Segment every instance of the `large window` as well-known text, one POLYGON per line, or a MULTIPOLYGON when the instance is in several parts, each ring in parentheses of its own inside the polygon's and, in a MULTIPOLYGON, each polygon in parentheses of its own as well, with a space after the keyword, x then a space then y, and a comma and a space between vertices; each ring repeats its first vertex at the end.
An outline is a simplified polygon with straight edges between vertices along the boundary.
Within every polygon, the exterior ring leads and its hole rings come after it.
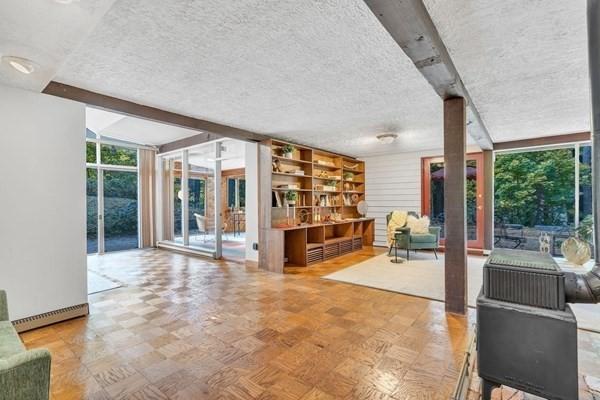
POLYGON ((87 176, 87 253, 99 253, 137 248, 139 247, 138 230, 138 188, 137 149, 111 144, 106 144, 96 139, 88 139, 86 146, 87 176))
POLYGON ((230 177, 227 181, 227 207, 231 209, 241 209, 245 208, 245 178, 236 177, 238 178, 230 177))
POLYGON ((549 235, 552 255, 560 255, 560 247, 563 241, 570 236, 575 235, 581 222, 591 223, 591 147, 587 144, 578 144, 560 148, 553 148, 519 152, 497 153, 495 163, 495 246, 500 247, 538 250, 540 235, 549 235))

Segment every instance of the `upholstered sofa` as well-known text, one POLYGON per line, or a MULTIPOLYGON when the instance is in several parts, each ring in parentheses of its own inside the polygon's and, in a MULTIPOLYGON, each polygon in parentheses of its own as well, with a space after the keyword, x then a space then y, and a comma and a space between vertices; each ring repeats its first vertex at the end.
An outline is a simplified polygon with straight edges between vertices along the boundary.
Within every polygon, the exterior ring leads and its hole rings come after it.
MULTIPOLYGON (((396 229, 394 236, 394 240, 389 246, 388 256, 394 248, 406 250, 406 256, 408 261, 410 257, 410 250, 422 250, 424 249, 433 250, 436 260, 437 258, 437 250, 439 247, 439 242, 441 227, 437 226, 429 227, 429 233, 411 233, 411 229, 405 226, 396 229)), ((387 224, 389 224, 392 214, 390 212, 386 217, 387 224)), ((409 215, 418 216, 418 214, 409 211, 409 215)))
POLYGON ((6 295, 6 291, 0 290, 0 400, 49 400, 51 355, 47 349, 26 350, 12 324, 9 319, 6 295))

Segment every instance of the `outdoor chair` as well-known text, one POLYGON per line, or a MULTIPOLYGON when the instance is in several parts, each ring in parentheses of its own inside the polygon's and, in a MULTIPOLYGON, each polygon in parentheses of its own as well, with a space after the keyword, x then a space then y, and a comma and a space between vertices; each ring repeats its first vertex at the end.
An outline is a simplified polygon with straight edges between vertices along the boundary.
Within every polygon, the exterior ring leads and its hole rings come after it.
MULTIPOLYGON (((393 248, 406 250, 407 261, 410 257, 410 250, 433 250, 436 259, 438 259, 437 250, 439 247, 439 242, 441 227, 437 226, 429 226, 429 233, 411 233, 410 228, 405 226, 397 229, 396 230, 393 241, 390 245, 388 252, 389 256, 393 248)), ((391 218, 392 213, 389 213, 386 217, 386 227, 391 218)), ((418 214, 409 211, 409 215, 412 215, 418 218, 418 214)))
POLYGON ((524 226, 521 224, 507 224, 503 222, 497 222, 495 230, 495 238, 494 245, 499 244, 502 240, 512 242, 513 244, 513 249, 516 249, 527 242, 527 239, 524 234, 524 226))
MULTIPOLYGON (((207 219, 206 217, 196 213, 194 213, 194 215, 199 233, 199 234, 203 235, 203 242, 206 242, 206 235, 208 234, 207 223, 206 224, 207 219)), ((227 239, 227 229, 228 225, 227 222, 223 222, 222 227, 222 231, 225 235, 227 239)))
POLYGON ((203 235, 203 242, 206 242, 206 236, 207 232, 206 223, 206 217, 196 213, 194 213, 194 218, 195 216, 198 232, 199 234, 203 235))

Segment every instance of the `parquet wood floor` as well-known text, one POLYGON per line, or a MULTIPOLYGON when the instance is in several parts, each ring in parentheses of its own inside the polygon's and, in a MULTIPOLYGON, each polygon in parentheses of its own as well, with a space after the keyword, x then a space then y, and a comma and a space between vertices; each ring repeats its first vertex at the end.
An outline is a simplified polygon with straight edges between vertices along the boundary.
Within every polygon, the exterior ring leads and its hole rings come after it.
POLYGON ((453 388, 474 318, 473 313, 467 318, 445 314, 443 303, 319 279, 320 275, 356 263, 382 251, 366 248, 360 252, 311 267, 303 273, 291 270, 281 276, 234 263, 213 261, 160 250, 121 252, 90 259, 93 269, 124 283, 124 287, 89 296, 91 315, 22 334, 28 348, 47 347, 52 353, 52 400, 77 399, 248 399, 323 400, 339 398, 352 399, 447 399, 453 388))

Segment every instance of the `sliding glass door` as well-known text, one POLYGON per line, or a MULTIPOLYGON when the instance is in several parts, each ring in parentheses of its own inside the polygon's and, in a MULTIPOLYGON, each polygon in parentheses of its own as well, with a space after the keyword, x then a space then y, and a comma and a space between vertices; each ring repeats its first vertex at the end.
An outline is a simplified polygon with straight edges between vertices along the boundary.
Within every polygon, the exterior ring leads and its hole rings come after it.
POLYGON ((97 138, 89 138, 86 145, 87 177, 87 250, 88 254, 139 248, 138 188, 137 149, 116 145, 103 143, 97 138))
POLYGON ((168 222, 163 224, 168 231, 163 233, 162 245, 175 245, 184 249, 218 255, 221 251, 221 236, 224 229, 215 230, 216 214, 221 208, 221 200, 217 193, 218 187, 215 182, 220 171, 220 160, 217 161, 216 149, 217 143, 211 144, 185 150, 162 156, 163 161, 158 163, 169 170, 162 174, 163 178, 162 189, 168 202, 168 207, 163 207, 163 219, 168 222))
POLYGON ((104 182, 104 251, 108 252, 121 250, 134 249, 139 247, 138 236, 138 195, 137 172, 123 171, 105 170, 103 174, 104 182))

